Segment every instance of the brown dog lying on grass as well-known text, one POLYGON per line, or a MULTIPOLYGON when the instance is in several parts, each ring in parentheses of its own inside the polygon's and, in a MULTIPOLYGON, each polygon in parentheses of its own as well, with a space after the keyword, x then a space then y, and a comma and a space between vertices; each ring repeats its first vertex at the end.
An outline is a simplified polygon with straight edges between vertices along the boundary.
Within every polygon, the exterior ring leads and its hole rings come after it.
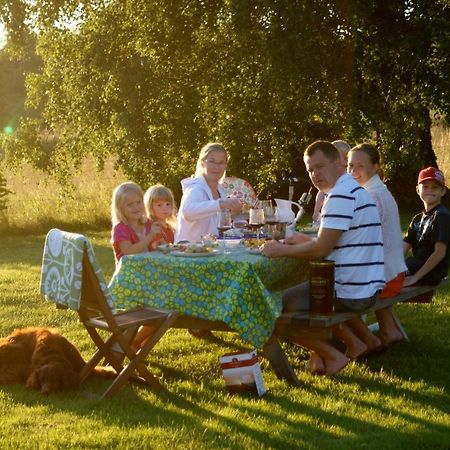
MULTIPOLYGON (((79 376, 85 362, 77 348, 56 330, 42 327, 30 327, 13 331, 9 336, 0 339, 0 384, 11 384, 24 383, 27 387, 35 389, 45 394, 76 389, 79 385, 79 376)), ((115 376, 112 371, 98 368, 95 373, 99 375, 108 377, 115 376)))

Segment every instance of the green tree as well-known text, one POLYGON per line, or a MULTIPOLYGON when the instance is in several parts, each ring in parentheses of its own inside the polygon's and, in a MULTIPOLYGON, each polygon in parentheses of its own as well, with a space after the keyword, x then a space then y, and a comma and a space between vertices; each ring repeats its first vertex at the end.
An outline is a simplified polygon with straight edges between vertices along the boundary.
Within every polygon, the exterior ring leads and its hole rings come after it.
POLYGON ((358 139, 371 129, 376 131, 378 145, 383 155, 385 172, 394 195, 406 206, 415 203, 416 197, 405 194, 405 186, 409 186, 408 193, 412 191, 419 170, 425 166, 436 165, 436 158, 432 148, 430 109, 450 117, 450 79, 448 69, 450 65, 450 8, 447 2, 439 1, 434 2, 389 0, 361 1, 354 2, 355 81, 354 120, 354 136, 358 139))
POLYGON ((199 148, 208 141, 222 141, 231 153, 230 174, 247 178, 259 191, 302 169, 301 154, 306 144, 317 138, 348 138, 353 144, 377 132, 378 143, 385 158, 387 175, 400 186, 410 184, 420 166, 434 162, 430 136, 430 109, 447 115, 449 108, 448 69, 448 8, 443 0, 435 2, 388 0, 330 2, 323 0, 280 0, 188 2, 184 1, 138 0, 133 2, 92 0, 81 3, 74 0, 37 0, 33 3, 18 0, 0 2, 0 12, 9 29, 13 49, 27 41, 30 32, 24 25, 26 17, 39 31, 37 51, 43 62, 42 72, 28 76, 28 104, 35 108, 44 105, 40 117, 25 120, 14 135, 5 140, 5 148, 12 159, 26 157, 64 177, 85 154, 94 154, 100 165, 109 154, 118 155, 118 163, 131 178, 145 185, 159 181, 171 186, 179 195, 179 180, 192 173, 199 148), (392 177, 401 170, 401 177, 392 177))

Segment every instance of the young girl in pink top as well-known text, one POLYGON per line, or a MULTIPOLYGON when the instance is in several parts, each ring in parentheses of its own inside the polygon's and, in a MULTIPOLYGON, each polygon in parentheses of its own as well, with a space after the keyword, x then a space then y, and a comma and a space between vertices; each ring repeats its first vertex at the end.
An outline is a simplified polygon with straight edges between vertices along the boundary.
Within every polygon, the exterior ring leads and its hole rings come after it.
MULTIPOLYGON (((144 196, 141 189, 137 184, 129 182, 122 184, 116 188, 113 195, 112 210, 113 223, 112 244, 117 262, 124 255, 132 254, 155 250, 159 245, 174 243, 174 230, 171 225, 175 222, 176 207, 172 192, 167 188, 159 184, 149 188, 144 196)), ((134 349, 138 350, 143 344, 154 332, 154 328, 150 326, 142 326, 136 335, 132 344, 134 349)))
POLYGON ((122 256, 144 252, 150 250, 150 245, 161 233, 162 227, 159 222, 153 222, 145 216, 145 211, 143 193, 139 185, 132 182, 124 182, 113 191, 111 208, 113 225, 111 241, 115 257, 116 264, 122 256))

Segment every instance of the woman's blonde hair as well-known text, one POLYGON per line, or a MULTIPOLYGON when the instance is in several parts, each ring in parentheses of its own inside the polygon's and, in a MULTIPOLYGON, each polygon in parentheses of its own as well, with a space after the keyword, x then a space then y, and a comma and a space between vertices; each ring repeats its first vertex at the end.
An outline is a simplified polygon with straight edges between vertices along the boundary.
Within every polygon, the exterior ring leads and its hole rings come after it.
MULTIPOLYGON (((112 195, 111 207, 112 225, 114 226, 120 222, 127 223, 127 222, 122 212, 121 207, 125 196, 130 193, 135 193, 139 195, 143 198, 143 192, 140 186, 133 182, 124 182, 115 188, 112 195)), ((145 216, 143 215, 140 223, 145 223, 145 216)))
POLYGON ((157 220, 153 213, 152 204, 156 201, 160 200, 170 202, 172 206, 172 216, 166 220, 174 229, 176 221, 176 214, 177 210, 175 201, 173 193, 170 189, 160 184, 156 184, 147 189, 144 195, 144 202, 147 214, 148 217, 152 220, 157 220))
POLYGON ((202 162, 205 161, 210 153, 216 151, 220 151, 224 153, 226 157, 227 163, 229 158, 229 157, 227 152, 223 145, 219 143, 208 143, 200 151, 196 166, 195 177, 199 177, 199 176, 203 175, 203 169, 202 162))

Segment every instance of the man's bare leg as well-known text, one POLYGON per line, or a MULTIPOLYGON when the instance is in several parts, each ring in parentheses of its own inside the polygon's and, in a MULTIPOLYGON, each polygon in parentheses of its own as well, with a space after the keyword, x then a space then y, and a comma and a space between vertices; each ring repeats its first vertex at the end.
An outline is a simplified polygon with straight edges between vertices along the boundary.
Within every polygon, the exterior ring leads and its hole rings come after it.
POLYGON ((320 375, 325 374, 326 369, 325 368, 325 363, 318 353, 314 352, 316 351, 311 351, 310 353, 310 357, 308 363, 308 371, 313 374, 317 374, 320 375))
POLYGON ((309 349, 318 354, 323 361, 325 368, 325 375, 334 375, 344 368, 349 363, 349 358, 332 346, 326 342, 318 339, 296 338, 292 340, 292 342, 309 349))
POLYGON ((368 352, 374 350, 378 348, 382 345, 381 339, 371 332, 368 327, 365 323, 361 318, 356 318, 348 321, 347 323, 354 332, 358 337, 360 339, 365 343, 368 348, 368 352))
POLYGON ((375 312, 379 325, 380 330, 378 335, 383 345, 387 346, 391 345, 396 342, 403 340, 404 336, 398 328, 395 322, 392 312, 392 308, 388 308, 380 309, 375 312))

